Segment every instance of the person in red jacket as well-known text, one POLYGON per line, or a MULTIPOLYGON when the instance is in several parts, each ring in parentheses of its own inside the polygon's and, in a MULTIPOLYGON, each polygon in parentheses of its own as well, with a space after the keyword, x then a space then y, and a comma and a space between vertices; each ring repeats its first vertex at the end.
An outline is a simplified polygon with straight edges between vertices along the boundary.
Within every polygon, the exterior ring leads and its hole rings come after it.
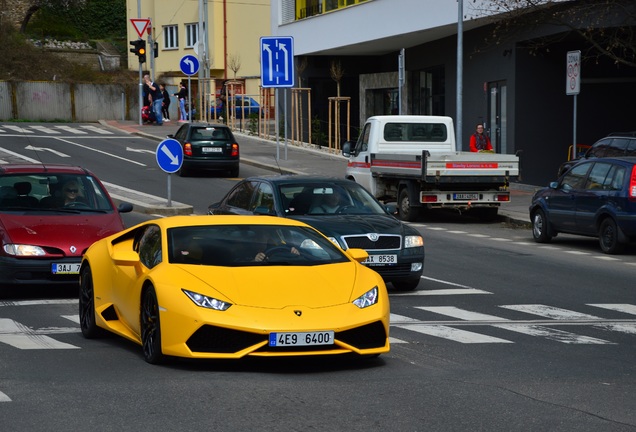
POLYGON ((471 136, 470 141, 470 152, 476 152, 486 150, 493 150, 490 140, 488 136, 484 134, 484 126, 481 124, 477 124, 476 128, 476 132, 471 136))

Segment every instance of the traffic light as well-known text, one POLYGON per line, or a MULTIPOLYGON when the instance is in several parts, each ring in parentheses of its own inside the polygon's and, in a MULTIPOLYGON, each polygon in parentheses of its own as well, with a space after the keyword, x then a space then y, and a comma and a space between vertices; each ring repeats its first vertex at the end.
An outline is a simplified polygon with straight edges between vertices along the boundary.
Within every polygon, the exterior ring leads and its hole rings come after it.
POLYGON ((146 62, 146 43, 147 42, 142 39, 137 39, 139 40, 130 41, 130 45, 133 45, 134 48, 131 48, 130 51, 131 52, 138 56, 139 62, 141 64, 146 62))
POLYGON ((154 58, 157 58, 159 54, 158 49, 158 42, 154 42, 153 48, 153 52, 154 58))

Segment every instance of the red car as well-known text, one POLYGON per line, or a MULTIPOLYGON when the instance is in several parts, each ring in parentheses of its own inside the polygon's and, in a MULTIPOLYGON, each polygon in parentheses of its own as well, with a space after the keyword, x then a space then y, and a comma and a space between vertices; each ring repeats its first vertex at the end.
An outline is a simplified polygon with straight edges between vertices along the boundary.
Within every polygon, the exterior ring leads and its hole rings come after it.
POLYGON ((0 167, 0 286, 78 282, 82 256, 92 243, 102 238, 123 230, 124 226, 120 213, 132 211, 132 204, 122 202, 117 209, 101 182, 89 171, 81 167, 64 165, 20 164, 8 164, 0 167))

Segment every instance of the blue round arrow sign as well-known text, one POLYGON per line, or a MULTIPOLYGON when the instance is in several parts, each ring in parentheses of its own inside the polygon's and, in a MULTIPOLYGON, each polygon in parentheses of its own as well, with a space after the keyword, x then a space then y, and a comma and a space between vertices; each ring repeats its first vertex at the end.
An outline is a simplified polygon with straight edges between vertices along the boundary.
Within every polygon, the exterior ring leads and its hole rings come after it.
POLYGON ((183 161, 183 150, 180 143, 174 139, 166 139, 159 143, 156 152, 156 159, 159 166, 164 172, 173 173, 177 171, 181 168, 183 161))
POLYGON ((199 69, 199 61, 197 57, 192 55, 185 55, 180 62, 180 68, 183 73, 189 76, 193 75, 197 73, 199 69))

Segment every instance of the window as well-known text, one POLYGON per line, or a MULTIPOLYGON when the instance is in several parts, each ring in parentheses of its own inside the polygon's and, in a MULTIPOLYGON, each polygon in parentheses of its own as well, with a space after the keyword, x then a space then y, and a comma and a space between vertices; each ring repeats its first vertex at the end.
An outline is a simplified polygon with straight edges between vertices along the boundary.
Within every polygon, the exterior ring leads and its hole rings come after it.
POLYGON ((253 212, 258 209, 260 213, 265 212, 271 214, 275 214, 274 203, 274 196, 272 187, 266 183, 260 183, 256 191, 253 202, 250 206, 250 210, 253 212))
POLYGON ((420 71, 415 71, 412 76, 413 84, 412 102, 411 111, 413 114, 424 115, 445 115, 445 71, 443 66, 437 66, 420 71))
POLYGON ((586 158, 595 157, 604 157, 607 150, 611 143, 612 139, 608 138, 609 139, 604 139, 596 143, 590 148, 586 154, 586 158))
POLYGON ((186 24, 185 29, 186 27, 186 47, 188 48, 192 48, 198 41, 198 24, 186 24))
POLYGON ((607 163, 596 163, 590 172, 590 173, 585 186, 585 189, 590 190, 596 190, 605 189, 604 185, 609 172, 612 165, 607 163))
POLYGON ((243 209, 248 210, 254 190, 258 184, 255 182, 245 182, 235 188, 230 194, 227 200, 227 206, 243 209))
POLYGON ((628 142, 628 138, 614 138, 608 148, 604 156, 605 157, 617 157, 625 155, 625 150, 628 142))
POLYGON ((630 139, 626 149, 626 155, 629 156, 636 156, 636 139, 630 139))
POLYGON ((138 252, 141 263, 145 265, 148 268, 152 268, 162 262, 161 229, 155 225, 147 226, 137 233, 134 248, 138 252))
POLYGON ((178 38, 178 25, 171 25, 169 26, 164 26, 163 29, 164 42, 163 47, 165 49, 174 49, 179 47, 178 38))
POLYGON ((592 164, 588 163, 578 165, 574 166, 563 178, 561 184, 559 188, 565 192, 569 192, 575 189, 581 189, 584 183, 587 173, 590 168, 592 164))

